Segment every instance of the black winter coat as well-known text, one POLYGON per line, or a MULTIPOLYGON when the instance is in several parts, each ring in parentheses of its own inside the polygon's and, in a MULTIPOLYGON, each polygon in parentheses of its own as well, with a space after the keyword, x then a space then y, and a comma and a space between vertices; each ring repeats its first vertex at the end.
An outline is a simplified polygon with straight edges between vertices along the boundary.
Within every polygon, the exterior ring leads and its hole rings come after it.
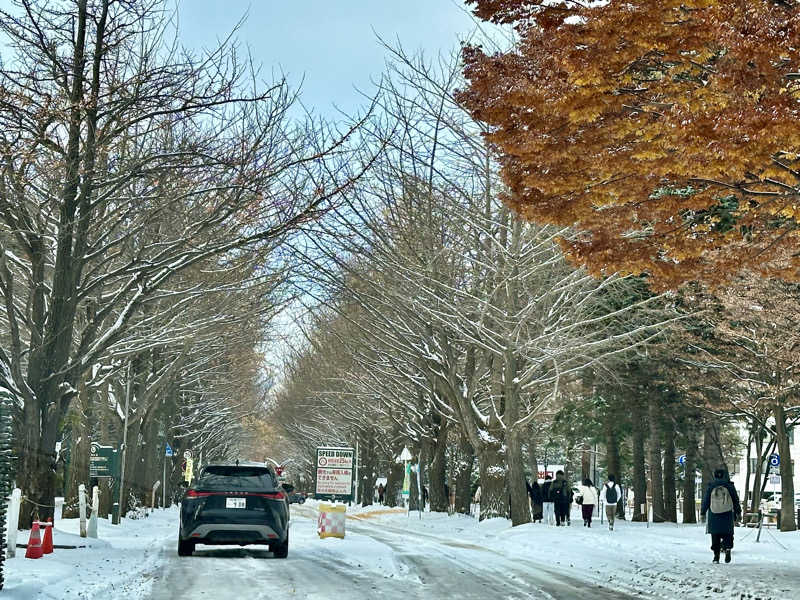
POLYGON ((557 504, 564 505, 570 504, 572 494, 570 486, 566 479, 555 480, 550 487, 550 500, 557 504))
POLYGON ((707 514, 707 533, 712 534, 732 534, 734 531, 734 520, 741 515, 741 507, 737 492, 732 482, 727 479, 715 479, 710 482, 705 492, 701 506, 701 514, 707 514), (721 485, 725 486, 729 491, 733 504, 733 510, 723 513, 714 513, 710 511, 711 494, 714 488, 721 485))
POLYGON ((528 493, 530 497, 532 504, 542 504, 543 500, 542 495, 542 491, 541 486, 535 481, 531 484, 526 482, 528 493))
POLYGON ((552 480, 547 480, 541 485, 542 491, 542 498, 543 502, 551 502, 550 495, 550 489, 553 482, 552 480))

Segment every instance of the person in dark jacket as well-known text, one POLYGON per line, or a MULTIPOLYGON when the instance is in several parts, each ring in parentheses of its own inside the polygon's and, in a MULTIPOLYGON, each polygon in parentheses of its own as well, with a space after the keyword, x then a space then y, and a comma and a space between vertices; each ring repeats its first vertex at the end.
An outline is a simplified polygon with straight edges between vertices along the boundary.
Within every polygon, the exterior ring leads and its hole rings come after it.
POLYGON ((554 504, 556 523, 558 527, 569 523, 569 516, 570 506, 572 499, 572 491, 563 471, 560 470, 556 472, 556 480, 551 483, 550 490, 550 498, 554 504))
POLYGON ((550 489, 553 482, 551 474, 546 474, 542 486, 543 516, 544 521, 549 525, 553 524, 555 520, 554 504, 550 497, 550 489))
POLYGON ((531 504, 532 518, 532 522, 541 522, 543 518, 543 499, 541 487, 536 479, 534 479, 532 484, 526 481, 526 485, 530 499, 531 504))
POLYGON ((725 553, 725 562, 729 563, 731 559, 731 551, 733 547, 734 523, 741 515, 741 507, 736 489, 730 480, 726 469, 721 468, 714 471, 714 479, 707 486, 701 506, 701 515, 707 515, 707 533, 711 534, 712 540, 711 549, 714 555, 713 562, 718 564, 721 551, 725 553))

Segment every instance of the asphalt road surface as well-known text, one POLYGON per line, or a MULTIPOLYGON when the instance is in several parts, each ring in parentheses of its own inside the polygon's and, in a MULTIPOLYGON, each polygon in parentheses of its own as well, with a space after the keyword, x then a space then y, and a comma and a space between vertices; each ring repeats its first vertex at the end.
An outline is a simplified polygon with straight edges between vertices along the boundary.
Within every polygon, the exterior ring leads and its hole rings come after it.
POLYGON ((499 552, 442 536, 411 532, 382 524, 348 521, 346 541, 353 546, 339 546, 340 553, 326 551, 325 543, 314 536, 314 523, 312 510, 293 506, 289 558, 274 559, 266 547, 199 546, 193 557, 178 557, 174 540, 162 547, 162 568, 154 573, 151 600, 171 600, 194 599, 234 600, 295 598, 311 600, 348 600, 385 598, 389 600, 406 600, 410 598, 466 600, 493 599, 621 600, 646 597, 640 593, 629 595, 619 589, 604 587, 566 575, 552 566, 526 560, 511 559, 499 552), (383 571, 374 564, 375 547, 389 556, 392 568, 383 571))

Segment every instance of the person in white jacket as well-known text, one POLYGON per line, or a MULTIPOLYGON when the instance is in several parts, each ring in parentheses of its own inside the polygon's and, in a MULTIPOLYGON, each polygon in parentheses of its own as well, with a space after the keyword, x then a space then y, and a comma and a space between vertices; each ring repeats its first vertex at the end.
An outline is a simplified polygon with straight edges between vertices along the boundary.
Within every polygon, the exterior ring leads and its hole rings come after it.
POLYGON ((617 504, 622 501, 622 491, 619 485, 616 483, 614 474, 609 474, 607 482, 602 487, 600 498, 601 502, 605 505, 606 516, 609 524, 609 530, 613 531, 614 523, 617 510, 617 504))
POLYGON ((581 487, 580 485, 577 497, 580 501, 582 508, 582 513, 584 524, 584 526, 591 527, 592 516, 595 506, 598 502, 599 496, 598 491, 594 486, 592 482, 589 478, 585 478, 581 487))

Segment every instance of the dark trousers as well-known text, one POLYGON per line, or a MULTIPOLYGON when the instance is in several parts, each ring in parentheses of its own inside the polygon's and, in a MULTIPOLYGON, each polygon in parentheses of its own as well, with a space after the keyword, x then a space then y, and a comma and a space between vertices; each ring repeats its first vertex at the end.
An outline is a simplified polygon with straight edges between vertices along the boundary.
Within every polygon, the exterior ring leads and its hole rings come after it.
POLYGON ((555 508, 556 524, 566 523, 569 519, 569 504, 556 502, 555 504, 555 508))
POLYGON ((734 534, 732 533, 723 534, 719 534, 711 533, 712 540, 712 544, 711 549, 716 554, 721 551, 719 550, 732 549, 734 544, 733 540, 734 534))
POLYGON ((594 508, 594 504, 582 504, 582 512, 583 520, 588 523, 591 523, 594 508))

